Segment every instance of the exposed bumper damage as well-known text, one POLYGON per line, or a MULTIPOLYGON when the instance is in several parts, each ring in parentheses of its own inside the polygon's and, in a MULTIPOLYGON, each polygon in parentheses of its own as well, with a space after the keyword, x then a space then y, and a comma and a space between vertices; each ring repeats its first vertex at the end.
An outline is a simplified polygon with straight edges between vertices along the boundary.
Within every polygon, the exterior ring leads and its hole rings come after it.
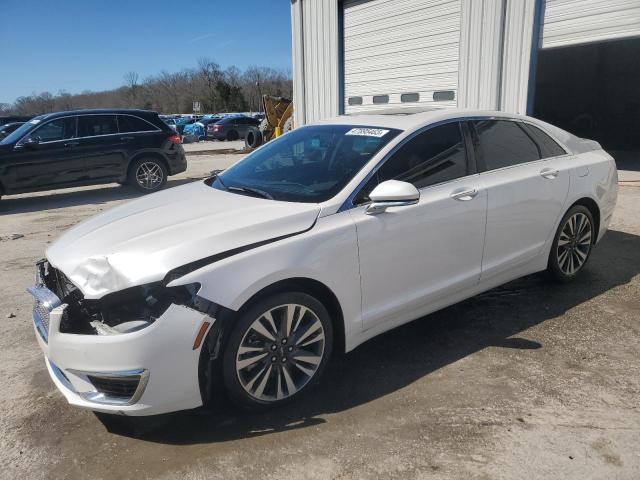
POLYGON ((200 332, 214 324, 211 304, 197 296, 198 284, 179 287, 166 287, 158 283, 128 289, 110 294, 98 300, 86 300, 80 291, 63 274, 42 261, 37 264, 36 286, 29 289, 36 301, 34 308, 34 326, 40 346, 44 352, 48 370, 54 382, 71 404, 99 411, 124 414, 147 415, 197 407, 202 404, 198 376, 199 349, 195 344, 200 332), (181 353, 171 356, 172 351, 181 353))

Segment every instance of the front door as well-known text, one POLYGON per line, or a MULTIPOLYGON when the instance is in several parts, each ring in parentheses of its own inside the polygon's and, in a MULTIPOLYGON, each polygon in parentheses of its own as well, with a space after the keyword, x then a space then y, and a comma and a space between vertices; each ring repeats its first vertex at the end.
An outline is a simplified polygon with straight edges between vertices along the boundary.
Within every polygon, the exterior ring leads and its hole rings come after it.
POLYGON ((80 180, 84 174, 84 162, 82 157, 76 149, 77 144, 76 131, 76 117, 63 117, 46 122, 17 143, 12 152, 7 154, 7 167, 6 174, 8 190, 21 191, 30 189, 63 186, 80 180), (27 142, 31 139, 36 142, 27 142))
POLYGON ((460 124, 453 122, 423 131, 404 143, 381 167, 356 198, 356 202, 362 204, 350 210, 357 228, 362 294, 363 328, 368 329, 383 323, 393 326, 416 318, 430 310, 430 305, 444 301, 460 291, 477 284, 480 275, 486 216, 486 192, 480 186, 473 162, 467 154, 460 124), (391 208, 382 213, 373 216, 366 213, 367 195, 378 183, 390 179, 412 182, 420 192, 420 199, 417 205, 391 208))

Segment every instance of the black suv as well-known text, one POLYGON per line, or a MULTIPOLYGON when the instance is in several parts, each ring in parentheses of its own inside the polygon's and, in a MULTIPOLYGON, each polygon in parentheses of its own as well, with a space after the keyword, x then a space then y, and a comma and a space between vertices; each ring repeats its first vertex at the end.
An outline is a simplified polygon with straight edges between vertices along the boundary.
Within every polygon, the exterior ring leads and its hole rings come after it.
POLYGON ((116 182, 129 183, 142 192, 156 191, 164 185, 168 176, 185 171, 187 167, 186 159, 179 135, 163 122, 155 112, 140 110, 110 110, 83 110, 53 113, 35 117, 0 141, 0 195, 85 185, 116 182))

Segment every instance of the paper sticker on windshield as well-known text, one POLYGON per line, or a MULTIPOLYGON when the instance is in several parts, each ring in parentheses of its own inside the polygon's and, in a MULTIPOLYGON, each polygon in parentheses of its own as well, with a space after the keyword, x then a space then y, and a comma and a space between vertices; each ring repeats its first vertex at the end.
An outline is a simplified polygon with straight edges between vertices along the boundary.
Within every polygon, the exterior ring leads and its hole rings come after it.
POLYGON ((380 138, 390 131, 386 129, 370 128, 353 128, 344 135, 367 136, 372 137, 376 137, 380 138))

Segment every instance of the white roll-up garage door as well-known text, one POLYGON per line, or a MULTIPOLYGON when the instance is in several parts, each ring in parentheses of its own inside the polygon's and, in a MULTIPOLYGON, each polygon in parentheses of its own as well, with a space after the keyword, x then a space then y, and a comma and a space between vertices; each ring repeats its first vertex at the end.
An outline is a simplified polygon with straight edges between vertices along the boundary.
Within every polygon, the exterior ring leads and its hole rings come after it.
POLYGON ((640 0, 547 0, 545 6, 544 21, 542 33, 542 48, 549 48, 608 40, 640 36, 640 0))
POLYGON ((456 106, 458 77, 461 13, 461 0, 345 0, 344 5, 344 97, 346 113, 428 105, 456 106))

